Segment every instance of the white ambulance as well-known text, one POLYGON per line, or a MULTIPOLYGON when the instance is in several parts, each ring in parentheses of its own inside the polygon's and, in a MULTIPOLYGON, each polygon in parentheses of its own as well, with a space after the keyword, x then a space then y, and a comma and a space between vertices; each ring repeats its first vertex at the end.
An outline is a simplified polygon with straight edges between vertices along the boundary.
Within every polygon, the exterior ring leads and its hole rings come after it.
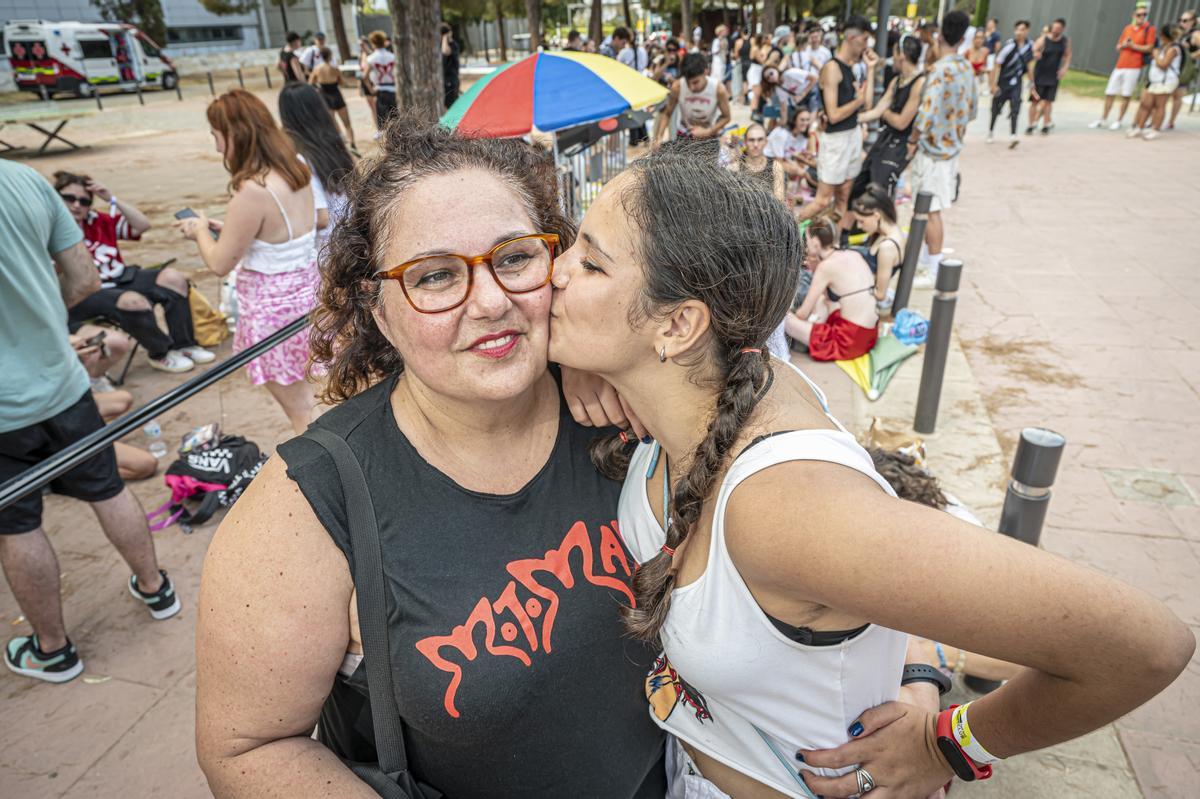
POLYGON ((89 96, 96 87, 110 86, 132 91, 139 87, 160 86, 165 89, 174 89, 178 79, 174 66, 156 43, 134 26, 117 23, 50 22, 38 20, 12 20, 4 28, 5 47, 18 89, 50 95, 60 92, 70 92, 80 96, 89 96))

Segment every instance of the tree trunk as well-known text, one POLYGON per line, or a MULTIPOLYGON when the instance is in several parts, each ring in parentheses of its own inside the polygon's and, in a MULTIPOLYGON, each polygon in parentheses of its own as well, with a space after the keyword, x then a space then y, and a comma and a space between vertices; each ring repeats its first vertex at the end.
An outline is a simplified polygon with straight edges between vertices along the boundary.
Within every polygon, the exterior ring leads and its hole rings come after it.
POLYGON ((330 8, 333 19, 333 26, 340 59, 343 63, 350 59, 352 55, 342 13, 343 9, 342 0, 330 0, 330 8))
POLYGON ((537 52, 541 42, 541 4, 540 0, 525 0, 528 21, 529 43, 529 49, 531 54, 537 52))
POLYGON ((680 6, 681 16, 681 24, 682 30, 681 37, 685 52, 690 50, 692 46, 692 29, 691 0, 681 0, 680 6))
POLYGON ((499 45, 500 62, 503 63, 507 62, 507 46, 505 24, 505 20, 503 8, 503 0, 496 0, 496 10, 499 45))
POLYGON ((443 84, 438 30, 441 19, 439 0, 389 0, 394 30, 393 40, 397 66, 398 99, 400 107, 431 123, 436 122, 443 110, 443 84))
POLYGON ((278 6, 281 12, 282 22, 285 37, 289 30, 289 26, 286 11, 286 0, 277 0, 278 6))
POLYGON ((602 0, 592 0, 592 4, 588 30, 588 36, 589 40, 594 41, 597 46, 602 42, 603 38, 602 11, 602 0))
POLYGON ((776 26, 776 0, 763 0, 762 23, 762 29, 764 34, 771 36, 776 26))
POLYGON ((633 32, 634 28, 634 20, 630 9, 629 0, 622 0, 622 8, 626 26, 633 32))

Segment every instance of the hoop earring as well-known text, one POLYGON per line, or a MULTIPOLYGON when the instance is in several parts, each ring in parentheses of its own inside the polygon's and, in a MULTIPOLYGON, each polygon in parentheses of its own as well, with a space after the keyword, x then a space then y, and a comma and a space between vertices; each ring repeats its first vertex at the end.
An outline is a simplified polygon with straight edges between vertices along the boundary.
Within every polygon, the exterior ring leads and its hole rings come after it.
POLYGON ((666 348, 664 344, 659 353, 659 358, 660 362, 666 362, 666 348))

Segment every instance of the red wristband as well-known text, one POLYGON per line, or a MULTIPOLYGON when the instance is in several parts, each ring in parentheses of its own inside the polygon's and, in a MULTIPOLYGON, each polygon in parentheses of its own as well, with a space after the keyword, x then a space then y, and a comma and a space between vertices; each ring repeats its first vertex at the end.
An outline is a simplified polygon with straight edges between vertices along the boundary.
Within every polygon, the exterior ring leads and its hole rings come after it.
POLYGON ((938 748, 958 777, 966 781, 974 781, 987 779, 992 776, 992 765, 979 765, 966 754, 953 731, 951 721, 952 713, 959 705, 953 705, 938 714, 936 732, 938 748))

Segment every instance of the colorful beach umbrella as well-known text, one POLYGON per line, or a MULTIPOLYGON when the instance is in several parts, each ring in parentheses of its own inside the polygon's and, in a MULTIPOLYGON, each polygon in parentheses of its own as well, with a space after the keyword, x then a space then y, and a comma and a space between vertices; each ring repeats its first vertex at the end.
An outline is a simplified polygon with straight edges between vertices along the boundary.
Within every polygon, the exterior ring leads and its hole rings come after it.
POLYGON ((660 102, 667 97, 667 89, 629 67, 603 55, 562 51, 536 53, 514 63, 503 66, 477 81, 441 118, 441 125, 466 135, 497 138, 523 136, 534 129, 550 132, 616 116, 626 111, 640 109, 660 102))

